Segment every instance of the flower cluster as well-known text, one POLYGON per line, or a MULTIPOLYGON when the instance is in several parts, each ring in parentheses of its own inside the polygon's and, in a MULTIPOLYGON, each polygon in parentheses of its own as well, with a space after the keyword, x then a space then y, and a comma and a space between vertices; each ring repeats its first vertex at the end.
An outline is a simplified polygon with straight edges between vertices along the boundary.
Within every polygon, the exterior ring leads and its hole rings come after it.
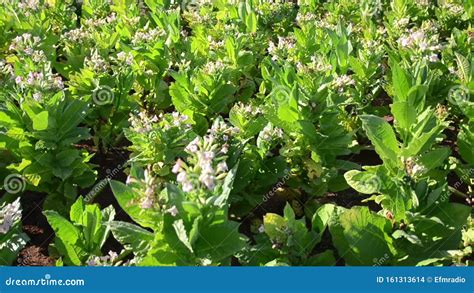
POLYGON ((91 33, 87 31, 85 27, 80 27, 66 32, 61 36, 63 40, 68 41, 72 43, 76 43, 79 42, 84 43, 87 41, 92 40, 92 35, 91 33))
POLYGON ((105 25, 111 24, 115 24, 117 21, 117 16, 115 12, 112 12, 112 13, 104 18, 89 18, 84 20, 84 26, 87 27, 91 27, 96 28, 101 27, 105 25))
POLYGON ((243 114, 246 118, 250 119, 254 118, 263 113, 259 106, 255 105, 251 103, 244 104, 244 103, 239 101, 234 105, 233 110, 234 108, 236 112, 243 114))
POLYGON ((337 76, 333 81, 331 85, 340 92, 344 92, 344 88, 355 85, 355 81, 351 76, 347 75, 339 75, 341 76, 337 76))
POLYGON ((34 91, 33 96, 34 99, 39 102, 42 100, 42 96, 41 91, 56 90, 60 90, 64 89, 64 83, 61 77, 57 74, 52 74, 48 64, 45 70, 46 74, 42 72, 29 72, 26 77, 21 76, 19 75, 15 77, 13 73, 13 75, 15 84, 21 89, 31 89, 34 91))
POLYGON ((145 45, 163 37, 166 36, 166 32, 162 29, 160 28, 156 28, 152 29, 144 28, 145 29, 138 30, 134 35, 131 42, 135 46, 140 46, 145 45))
POLYGON ((153 124, 159 121, 159 117, 155 115, 151 117, 148 116, 147 112, 144 110, 140 112, 139 111, 138 115, 131 115, 129 119, 130 125, 131 123, 131 128, 134 132, 139 133, 147 133, 152 131, 153 129, 153 124))
POLYGON ((272 56, 272 60, 276 61, 281 59, 285 59, 286 56, 291 53, 291 51, 295 49, 296 39, 293 37, 280 37, 279 35, 277 45, 272 41, 269 41, 268 50, 269 54, 272 56))
POLYGON ((102 73, 107 72, 110 67, 110 66, 109 62, 102 57, 99 53, 97 49, 96 49, 92 51, 90 56, 86 57, 84 61, 85 66, 86 66, 92 69, 96 72, 98 73, 102 73))
POLYGON ((134 60, 133 54, 129 52, 127 53, 123 52, 119 52, 117 55, 117 60, 120 62, 122 62, 129 66, 132 65, 132 64, 134 60))
POLYGON ((20 202, 19 198, 12 203, 7 204, 3 204, 0 208, 0 234, 6 234, 11 228, 11 227, 21 219, 21 211, 20 202))
POLYGON ((447 11, 450 15, 454 16, 458 16, 462 15, 465 11, 463 5, 455 3, 451 3, 446 1, 442 1, 440 2, 441 8, 445 11, 447 11))
POLYGON ((314 72, 323 73, 332 71, 333 67, 328 61, 320 57, 315 56, 311 56, 311 62, 304 64, 300 62, 297 62, 296 65, 298 72, 303 73, 310 73, 314 72))
POLYGON ((40 1, 38 0, 22 0, 17 4, 19 9, 25 10, 27 12, 29 11, 27 10, 36 11, 40 8, 39 7, 40 1))
POLYGON ((203 67, 202 71, 207 74, 210 75, 214 75, 219 72, 220 72, 225 68, 225 64, 221 61, 219 60, 217 61, 210 61, 206 63, 203 67))
POLYGON ((75 46, 79 43, 83 44, 86 43, 92 43, 94 40, 94 35, 96 34, 97 30, 102 28, 108 25, 114 25, 117 21, 117 16, 114 12, 108 16, 104 18, 93 18, 85 19, 83 24, 81 27, 64 32, 61 36, 61 39, 70 45, 75 46))
POLYGON ((260 133, 260 138, 267 141, 272 141, 276 139, 284 137, 283 136, 283 130, 277 127, 275 127, 270 123, 268 123, 263 129, 260 133))
POLYGON ((118 258, 118 254, 117 253, 113 251, 109 251, 107 255, 103 256, 93 256, 85 263, 89 266, 118 266, 122 265, 123 266, 127 266, 131 264, 129 261, 125 262, 126 263, 117 262, 118 258))
POLYGON ((314 22, 318 20, 318 16, 316 14, 308 12, 304 12, 299 11, 296 18, 297 23, 301 25, 302 24, 314 22))
POLYGON ((410 29, 408 33, 402 35, 398 40, 399 45, 403 48, 410 49, 416 54, 412 56, 413 62, 419 56, 424 57, 426 56, 430 62, 437 62, 439 52, 444 48, 439 42, 439 36, 436 32, 436 26, 430 26, 430 22, 425 22, 422 27, 410 29))
POLYGON ((11 43, 9 47, 9 50, 18 52, 19 53, 23 52, 27 54, 28 55, 32 55, 33 53, 34 48, 41 44, 41 38, 37 36, 33 36, 29 33, 25 33, 21 35, 14 38, 11 43))
POLYGON ((177 175, 177 182, 181 184, 184 192, 191 192, 196 187, 203 186, 212 191, 216 186, 216 180, 223 179, 223 175, 227 170, 227 165, 225 161, 225 157, 216 152, 218 145, 214 143, 214 140, 212 136, 208 135, 203 138, 198 137, 187 146, 185 150, 190 154, 193 165, 189 166, 179 158, 171 171, 177 175))
POLYGON ((182 187, 183 191, 188 192, 204 187, 208 190, 212 191, 218 185, 221 180, 223 180, 228 169, 226 162, 226 154, 228 151, 230 137, 236 132, 235 128, 228 127, 222 120, 221 123, 215 123, 206 136, 202 137, 197 137, 186 146, 185 150, 189 155, 187 163, 180 159, 178 159, 172 169, 173 173, 177 174, 177 181, 182 187))
POLYGON ((141 201, 140 203, 140 207, 144 209, 149 209, 153 207, 155 203, 156 199, 155 193, 156 191, 156 179, 153 175, 151 169, 152 168, 147 168, 144 172, 144 182, 146 187, 145 189, 144 196, 141 201))

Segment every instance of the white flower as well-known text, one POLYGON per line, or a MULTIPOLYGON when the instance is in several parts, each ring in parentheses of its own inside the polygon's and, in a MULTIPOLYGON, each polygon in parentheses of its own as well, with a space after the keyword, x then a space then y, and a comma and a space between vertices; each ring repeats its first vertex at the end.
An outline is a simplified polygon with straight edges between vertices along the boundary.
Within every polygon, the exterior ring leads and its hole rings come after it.
POLYGON ((170 213, 174 218, 179 212, 176 206, 174 204, 173 206, 165 212, 170 213))
POLYGON ((21 210, 19 198, 18 198, 13 202, 8 204, 1 207, 0 214, 0 233, 2 234, 6 234, 11 228, 15 223, 21 219, 21 210))
POLYGON ((33 95, 33 99, 38 102, 41 101, 41 94, 39 93, 34 93, 33 95))
POLYGON ((221 162, 217 165, 216 172, 219 173, 226 172, 228 170, 228 166, 227 166, 226 162, 221 162))
POLYGON ((215 177, 212 175, 206 174, 202 174, 199 179, 207 188, 211 190, 214 189, 215 185, 215 177))
POLYGON ((423 165, 415 164, 412 169, 411 171, 412 171, 413 176, 415 176, 425 172, 426 170, 426 169, 423 165))
POLYGON ((17 85, 21 85, 23 81, 23 78, 21 76, 17 76, 15 79, 15 82, 17 85))
POLYGON ((117 55, 117 59, 121 61, 124 61, 126 58, 126 53, 122 51, 123 52, 119 52, 117 55))
POLYGON ((228 145, 226 144, 224 145, 223 145, 220 151, 222 154, 227 154, 228 150, 228 145))
POLYGON ((91 259, 86 262, 87 266, 96 266, 97 264, 97 257, 95 257, 91 259))
POLYGON ((194 139, 190 144, 189 142, 188 146, 184 149, 190 153, 195 153, 199 150, 198 149, 197 143, 198 145, 199 139, 198 138, 194 139))
POLYGON ((187 181, 187 179, 186 172, 183 171, 181 172, 177 175, 177 180, 179 183, 183 183, 187 181))
POLYGON ((215 155, 215 153, 211 151, 206 151, 208 152, 204 152, 204 159, 206 160, 210 160, 214 159, 215 155))
POLYGON ((265 231, 264 225, 263 224, 259 226, 258 231, 260 233, 264 233, 265 231))
POLYGON ((177 174, 180 170, 183 162, 179 159, 178 159, 172 169, 172 172, 175 174, 177 174))
POLYGON ((212 166, 212 162, 210 161, 204 160, 206 161, 201 161, 199 164, 201 168, 202 173, 211 174, 215 171, 214 170, 212 166))
POLYGON ((423 41, 419 43, 419 47, 422 51, 426 51, 428 47, 428 45, 426 41, 423 41))
POLYGON ((147 197, 143 197, 145 198, 141 201, 140 206, 143 209, 150 209, 153 205, 153 198, 148 196, 147 197))
POLYGON ((187 181, 183 183, 182 188, 183 186, 183 191, 185 192, 189 192, 193 190, 193 185, 188 181, 187 181))
POLYGON ((430 62, 435 62, 439 61, 438 55, 436 54, 431 54, 429 58, 430 62))

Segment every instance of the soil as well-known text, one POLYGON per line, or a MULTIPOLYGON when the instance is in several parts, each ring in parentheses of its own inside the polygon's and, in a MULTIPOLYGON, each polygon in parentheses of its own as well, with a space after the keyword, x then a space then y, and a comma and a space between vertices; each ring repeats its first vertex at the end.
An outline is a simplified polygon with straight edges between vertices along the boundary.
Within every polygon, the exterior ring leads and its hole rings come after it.
POLYGON ((20 266, 54 266, 54 260, 45 254, 44 248, 37 246, 34 245, 25 247, 21 252, 17 260, 17 265, 20 266))
POLYGON ((23 231, 27 234, 30 239, 25 248, 21 251, 16 264, 19 266, 50 266, 54 264, 54 260, 48 256, 48 247, 50 242, 54 240, 54 233, 43 214, 42 213, 42 205, 45 199, 45 194, 29 192, 20 197, 20 201, 23 209, 22 214, 23 231))

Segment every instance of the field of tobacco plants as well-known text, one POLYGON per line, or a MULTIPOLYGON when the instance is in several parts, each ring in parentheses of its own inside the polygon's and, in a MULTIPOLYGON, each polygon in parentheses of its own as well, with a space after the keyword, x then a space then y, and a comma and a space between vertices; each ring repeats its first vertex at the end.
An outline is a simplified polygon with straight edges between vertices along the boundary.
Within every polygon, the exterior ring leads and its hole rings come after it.
POLYGON ((287 1, 269 0, 63 0, 0 0, 0 264, 26 266, 325 266, 459 266, 473 265, 474 225, 472 209, 474 202, 474 63, 474 1, 394 0, 287 1))

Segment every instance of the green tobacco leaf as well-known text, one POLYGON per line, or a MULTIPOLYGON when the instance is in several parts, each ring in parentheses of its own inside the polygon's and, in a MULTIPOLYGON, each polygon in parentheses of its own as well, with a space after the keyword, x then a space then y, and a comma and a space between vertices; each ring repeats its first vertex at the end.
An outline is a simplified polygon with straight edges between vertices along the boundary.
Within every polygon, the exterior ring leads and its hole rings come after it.
POLYGON ((391 224, 387 219, 372 212, 366 207, 355 207, 340 214, 337 220, 331 223, 329 227, 333 242, 338 251, 339 255, 344 259, 347 265, 364 265, 369 266, 374 265, 374 259, 387 259, 388 262, 393 256, 394 249, 392 244, 392 240, 388 234, 391 229, 391 224))
POLYGON ((430 151, 421 155, 418 160, 418 162, 422 165, 428 170, 432 170, 436 168, 441 167, 445 162, 445 161, 451 153, 451 152, 450 148, 446 147, 442 147, 430 151))
POLYGON ((345 173, 344 177, 349 185, 354 189, 359 192, 365 194, 371 194, 379 192, 381 185, 381 179, 375 174, 365 171, 352 170, 345 173))
POLYGON ((194 253, 191 243, 188 237, 187 232, 182 219, 181 219, 174 221, 172 225, 175 230, 176 234, 177 235, 179 240, 189 249, 191 253, 194 253))
POLYGON ((321 234, 322 234, 328 225, 334 215, 337 211, 337 206, 336 206, 332 204, 325 204, 319 208, 318 209, 313 216, 312 221, 312 226, 315 231, 321 234))
POLYGON ((325 251, 317 254, 313 256, 306 260, 305 265, 308 266, 335 266, 337 261, 332 250, 327 250, 325 251))
POLYGON ((44 130, 48 128, 48 123, 49 115, 48 111, 43 111, 39 113, 32 117, 33 127, 33 129, 39 131, 44 130))
POLYGON ((426 265, 430 263, 430 259, 443 258, 446 256, 448 251, 458 249, 462 238, 462 229, 472 209, 468 206, 455 203, 445 203, 434 205, 428 213, 424 215, 416 214, 409 219, 412 228, 408 236, 401 232, 394 235, 399 253, 406 256, 400 261, 400 265, 426 265))
POLYGON ((150 232, 136 225, 126 222, 117 221, 113 221, 107 224, 110 228, 115 239, 121 243, 127 249, 132 250, 135 254, 144 255, 147 253, 147 249, 151 243, 154 239, 154 235, 150 232))
POLYGON ((71 221, 77 224, 81 224, 84 210, 84 203, 83 198, 81 195, 71 207, 70 212, 70 217, 71 221))
POLYGON ((139 205, 134 203, 135 200, 138 200, 139 194, 130 187, 118 181, 112 180, 111 179, 110 184, 114 195, 122 209, 136 222, 142 226, 156 229, 159 223, 156 219, 155 215, 150 210, 146 210, 142 209, 139 205))
POLYGON ((60 238, 56 237, 54 243, 55 246, 58 250, 60 254, 64 256, 64 262, 68 265, 78 266, 82 265, 83 259, 87 256, 84 252, 79 245, 76 245, 65 242, 60 238))
POLYGON ((56 163, 60 166, 64 168, 70 166, 76 159, 80 158, 80 154, 79 150, 73 149, 68 149, 61 152, 56 155, 56 163))
POLYGON ((432 146, 437 136, 444 130, 444 125, 438 125, 434 127, 428 132, 422 133, 421 135, 413 137, 409 144, 402 152, 404 156, 408 157, 415 156, 419 154, 424 151, 428 150, 432 146))
POLYGON ((70 222, 57 213, 58 212, 48 210, 43 212, 46 217, 48 222, 53 229, 56 235, 56 237, 60 238, 63 242, 70 244, 74 244, 78 241, 80 233, 77 227, 76 227, 70 222))
POLYGON ((177 251, 166 241, 161 233, 157 233, 154 238, 150 248, 148 250, 146 256, 137 264, 143 266, 173 266, 180 265, 182 261, 183 257, 179 255, 177 251))
POLYGON ((27 235, 21 231, 19 224, 15 224, 6 234, 0 234, 0 266, 11 266, 13 262, 17 259, 20 252, 27 243, 29 239, 27 235))
POLYGON ((407 100, 409 89, 410 91, 411 85, 409 79, 409 78, 404 70, 396 61, 392 60, 391 64, 393 89, 395 96, 397 100, 402 102, 407 100))
POLYGON ((286 239, 285 229, 287 228, 287 223, 285 219, 279 215, 272 213, 267 213, 264 217, 263 221, 264 223, 264 228, 265 232, 270 238, 271 239, 276 241, 280 243, 283 243, 286 239))
POLYGON ((396 102, 391 105, 391 110, 394 116, 396 124, 403 132, 405 135, 408 134, 411 127, 416 121, 416 109, 411 105, 407 102, 396 102))
POLYGON ((468 83, 471 77, 470 74, 470 65, 468 59, 462 55, 457 52, 455 52, 456 61, 458 69, 457 73, 460 80, 464 83, 468 83))
POLYGON ((209 257, 217 262, 227 259, 246 246, 246 238, 238 232, 239 223, 230 221, 215 223, 201 229, 200 230, 200 237, 195 241, 194 249, 198 257, 209 257))
POLYGON ((374 146, 376 151, 385 163, 395 166, 398 164, 398 155, 400 151, 396 137, 394 132, 390 124, 380 117, 371 115, 361 115, 360 118, 362 122, 362 125, 368 136, 374 146))
POLYGON ((101 232, 98 236, 99 241, 97 242, 98 246, 102 248, 106 241, 110 233, 110 228, 108 224, 114 220, 116 213, 114 207, 111 205, 108 206, 101 211, 102 215, 102 223, 101 232))
POLYGON ((461 130, 458 135, 458 139, 457 144, 459 148, 459 152, 461 156, 464 160, 470 164, 474 165, 474 124, 470 125, 465 125, 461 127, 461 130))
POLYGON ((97 248, 101 248, 98 245, 102 239, 100 231, 102 227, 102 213, 97 205, 86 205, 82 220, 83 232, 84 240, 86 244, 91 252, 97 248))
POLYGON ((254 12, 250 12, 252 13, 247 14, 245 18, 245 22, 247 27, 247 32, 252 33, 256 32, 257 30, 257 18, 255 13, 254 12))
POLYGON ((219 208, 223 208, 227 206, 228 204, 228 199, 230 194, 232 190, 233 183, 235 178, 235 175, 238 169, 238 162, 228 173, 224 181, 222 191, 220 195, 218 196, 214 202, 214 205, 218 206, 219 208))

